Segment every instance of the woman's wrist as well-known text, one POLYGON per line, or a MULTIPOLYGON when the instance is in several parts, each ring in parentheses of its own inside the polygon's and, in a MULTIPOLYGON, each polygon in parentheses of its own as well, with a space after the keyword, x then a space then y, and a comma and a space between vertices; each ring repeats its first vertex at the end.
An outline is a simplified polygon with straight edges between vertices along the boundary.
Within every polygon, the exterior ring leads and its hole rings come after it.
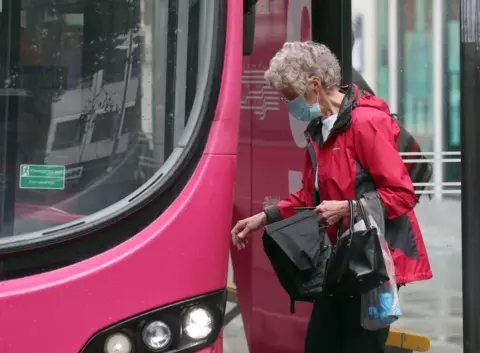
POLYGON ((345 217, 349 216, 350 214, 349 202, 350 201, 346 200, 344 202, 343 200, 342 211, 342 216, 345 217))
POLYGON ((266 211, 265 210, 261 212, 260 211, 259 216, 261 220, 262 225, 264 226, 268 224, 268 215, 266 211))

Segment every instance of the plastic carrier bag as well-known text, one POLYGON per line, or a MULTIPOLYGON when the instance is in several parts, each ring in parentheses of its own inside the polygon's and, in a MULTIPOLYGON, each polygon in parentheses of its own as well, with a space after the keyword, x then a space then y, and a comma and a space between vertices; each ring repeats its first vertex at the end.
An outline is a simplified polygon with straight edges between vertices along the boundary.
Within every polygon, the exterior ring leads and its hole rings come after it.
MULTIPOLYGON (((379 239, 389 279, 389 280, 378 287, 370 291, 361 294, 361 325, 364 329, 372 331, 387 327, 397 320, 402 314, 400 308, 397 283, 395 277, 395 269, 393 259, 387 242, 380 228, 377 226, 379 239)), ((369 218, 373 226, 377 224, 372 217, 369 218)))

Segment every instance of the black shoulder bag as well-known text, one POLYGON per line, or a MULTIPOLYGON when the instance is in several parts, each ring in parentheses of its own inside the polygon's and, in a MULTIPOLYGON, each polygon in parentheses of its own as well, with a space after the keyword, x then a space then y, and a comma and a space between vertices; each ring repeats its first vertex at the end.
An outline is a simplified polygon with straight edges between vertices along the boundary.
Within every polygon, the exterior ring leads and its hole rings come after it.
POLYGON ((377 227, 371 224, 369 215, 366 213, 361 201, 358 202, 361 210, 361 218, 365 224, 364 229, 355 231, 354 226, 355 221, 354 214, 353 202, 349 200, 350 221, 349 228, 344 234, 340 236, 342 229, 342 222, 340 221, 338 225, 337 238, 337 243, 334 247, 327 265, 327 269, 324 284, 324 291, 330 293, 336 293, 355 294, 367 292, 377 287, 383 283, 389 280, 378 235, 378 231, 377 227))

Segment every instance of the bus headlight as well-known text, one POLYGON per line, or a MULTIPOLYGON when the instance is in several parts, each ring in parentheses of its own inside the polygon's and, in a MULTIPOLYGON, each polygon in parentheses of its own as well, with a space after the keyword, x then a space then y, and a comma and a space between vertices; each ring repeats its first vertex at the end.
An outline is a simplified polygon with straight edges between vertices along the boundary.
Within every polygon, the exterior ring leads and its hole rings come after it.
POLYGON ((213 330, 214 326, 214 319, 211 313, 206 309, 200 307, 196 307, 189 310, 185 315, 183 326, 185 333, 192 339, 197 340, 201 340, 206 338, 210 335, 213 330))
POLYGON ((148 348, 150 350, 154 352, 159 352, 165 349, 171 343, 172 339, 172 333, 170 328, 166 324, 161 321, 154 321, 149 323, 143 328, 142 333, 142 338, 144 343, 148 348))
POLYGON ((222 329, 225 312, 227 293, 226 288, 217 291, 179 301, 130 316, 98 331, 91 337, 79 353, 189 353, 199 351, 213 344, 219 337, 222 329))
POLYGON ((130 339, 126 334, 120 333, 116 333, 111 335, 105 340, 104 351, 106 353, 132 353, 132 343, 130 339))

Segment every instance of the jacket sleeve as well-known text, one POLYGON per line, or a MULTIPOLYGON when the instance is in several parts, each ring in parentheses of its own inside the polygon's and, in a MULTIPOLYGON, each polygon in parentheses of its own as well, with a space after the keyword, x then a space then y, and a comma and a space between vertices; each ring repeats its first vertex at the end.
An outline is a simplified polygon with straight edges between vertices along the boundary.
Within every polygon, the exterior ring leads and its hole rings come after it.
POLYGON ((377 193, 384 206, 386 213, 388 219, 396 218, 407 213, 413 209, 416 203, 416 197, 413 185, 407 170, 397 148, 396 140, 400 131, 398 125, 391 117, 386 114, 377 115, 367 119, 359 118, 356 122, 354 130, 354 144, 358 160, 371 176, 377 188, 377 193))
POLYGON ((307 166, 307 161, 309 157, 308 152, 306 152, 305 169, 302 175, 302 188, 296 192, 291 194, 277 203, 277 205, 270 206, 264 209, 267 216, 267 220, 269 224, 291 217, 295 214, 294 208, 299 207, 306 207, 306 201, 304 188, 306 180, 307 166))

